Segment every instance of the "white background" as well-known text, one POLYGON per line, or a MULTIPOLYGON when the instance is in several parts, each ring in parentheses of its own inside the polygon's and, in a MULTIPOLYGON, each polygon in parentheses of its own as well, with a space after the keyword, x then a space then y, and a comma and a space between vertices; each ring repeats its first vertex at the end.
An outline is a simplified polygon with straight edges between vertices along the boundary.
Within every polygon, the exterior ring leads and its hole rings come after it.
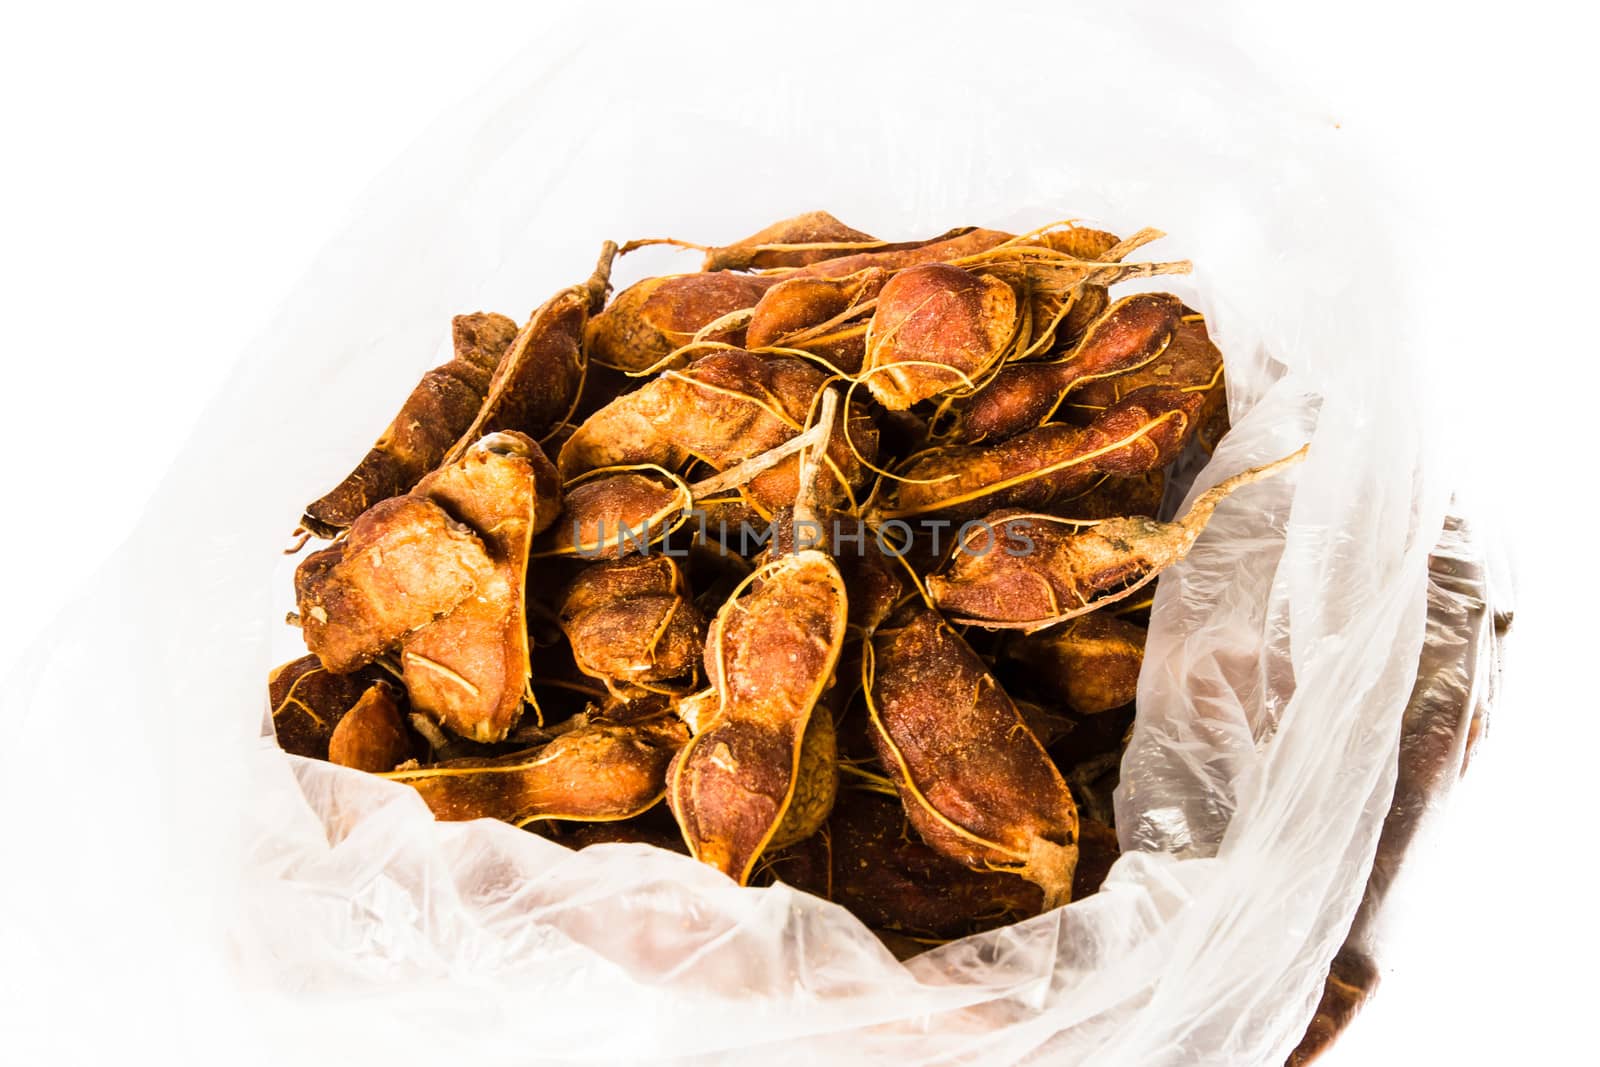
MULTIPOLYGON (((1460 415, 1447 429, 1464 495, 1514 553, 1519 590, 1505 692, 1488 737, 1440 832, 1430 841, 1380 995, 1329 1063, 1559 1061, 1581 1060, 1594 1006, 1594 865, 1600 756, 1592 573, 1597 530, 1592 487, 1595 316, 1590 27, 1574 6, 1531 3, 1489 10, 1356 3, 1302 9, 1264 4, 1225 4, 1238 46, 1312 93, 1416 202, 1438 254, 1436 280, 1455 292, 1461 345, 1453 363, 1433 369, 1460 415)), ((8 460, 0 544, 6 610, 0 614, 0 675, 60 599, 91 582, 97 564, 132 527, 167 464, 189 441, 190 424, 251 334, 263 325, 325 240, 360 202, 363 188, 418 132, 512 56, 542 23, 532 4, 464 2, 423 14, 380 3, 280 3, 269 8, 163 3, 61 4, 10 13, 0 47, 4 164, 0 171, 0 303, 4 316, 0 451, 8 460)), ((29 1003, 30 975, 13 973, 0 957, 0 1016, 26 1012, 25 1037, 94 1026, 93 1003, 29 1003)), ((207 1047, 205 1018, 188 1034, 108 1031, 107 1049, 207 1047)), ((19 856, 5 856, 4 877, 48 877, 19 856)), ((0 924, 58 921, 59 917, 4 915, 0 924)), ((174 539, 196 517, 168 515, 174 539)), ((60 961, 92 972, 92 958, 60 961)))

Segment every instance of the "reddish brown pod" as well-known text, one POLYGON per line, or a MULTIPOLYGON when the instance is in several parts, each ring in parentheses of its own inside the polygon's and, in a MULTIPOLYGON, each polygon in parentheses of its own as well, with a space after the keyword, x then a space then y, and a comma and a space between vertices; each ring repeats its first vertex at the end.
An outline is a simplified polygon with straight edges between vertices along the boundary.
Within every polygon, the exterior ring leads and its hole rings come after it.
POLYGON ((975 517, 997 507, 1015 506, 1041 508, 1090 488, 1100 475, 1131 476, 1164 467, 1178 457, 1194 431, 1194 419, 1204 398, 1178 389, 1147 388, 1127 397, 1098 416, 1088 427, 1051 423, 991 446, 939 446, 912 456, 886 485, 874 509, 877 522, 935 513, 962 518, 975 517))
POLYGON ((787 278, 798 277, 837 278, 870 268, 877 268, 891 273, 927 264, 946 263, 988 251, 1015 239, 1013 235, 1000 231, 978 228, 962 228, 929 240, 831 258, 779 275, 787 278))
POLYGON ((323 667, 318 657, 312 654, 279 666, 268 675, 268 693, 275 733, 280 746, 285 752, 310 758, 327 759, 331 737, 339 722, 370 687, 381 682, 386 676, 378 667, 370 667, 344 674, 336 674, 323 667))
POLYGON ((545 439, 570 416, 576 407, 585 379, 587 360, 581 341, 590 317, 601 309, 609 289, 609 276, 617 246, 606 241, 594 274, 584 283, 564 289, 536 310, 508 347, 497 366, 478 413, 442 461, 446 464, 458 461, 468 448, 488 434, 500 431, 517 431, 537 440, 545 439))
POLYGON ((973 395, 951 400, 941 435, 955 444, 1007 438, 1048 421, 1065 399, 1088 384, 1128 372, 1156 361, 1173 341, 1185 309, 1179 299, 1170 293, 1145 293, 1123 298, 1090 324, 1081 342, 1064 357, 1050 361, 1015 364, 1004 368, 973 395))
POLYGON ((1015 292, 1007 283, 939 262, 907 269, 891 277, 880 292, 868 331, 861 379, 879 403, 892 410, 903 410, 924 399, 955 389, 970 389, 1003 359, 1016 334, 1018 306, 1015 292))
POLYGON ((766 292, 754 308, 746 332, 746 345, 753 350, 773 349, 808 353, 839 374, 854 375, 860 372, 865 356, 870 312, 889 275, 880 268, 870 268, 838 278, 799 277, 779 282, 766 292))
POLYGON ((878 755, 900 795, 910 822, 929 847, 975 870, 1012 872, 1040 886, 1047 910, 1070 900, 1078 850, 1078 816, 1069 788, 1017 708, 972 649, 933 609, 917 609, 903 625, 881 628, 872 640, 864 678, 878 755))
POLYGON ((654 465, 644 465, 634 468, 604 468, 590 472, 567 484, 562 513, 533 546, 532 558, 577 557, 592 559, 616 559, 636 552, 643 553, 685 522, 692 500, 689 488, 680 478, 654 465))
POLYGON ((1228 428, 1228 418, 1222 354, 1211 341, 1203 317, 1185 307, 1170 343, 1154 358, 1124 373, 1097 379, 1075 390, 1062 406, 1062 416, 1081 423, 1092 419, 1101 411, 1137 390, 1154 385, 1185 390, 1203 396, 1203 402, 1196 416, 1197 438, 1209 453, 1228 428))
POLYGON ((345 538, 329 548, 309 555, 296 569, 295 582, 301 629, 307 646, 330 672, 344 673, 358 669, 398 643, 407 634, 446 614, 493 579, 494 566, 480 537, 425 496, 406 495, 381 501, 358 517, 345 538))
MULTIPOLYGON (((757 861, 786 823, 802 777, 804 740, 820 697, 832 679, 845 633, 847 594, 837 568, 825 554, 810 550, 776 559, 753 572, 743 589, 726 603, 709 629, 705 659, 711 688, 696 698, 691 716, 696 734, 672 762, 667 799, 693 855, 744 885, 757 861)), ((814 821, 816 812, 808 807, 806 821, 814 821)))
POLYGON ((479 313, 457 316, 452 323, 454 354, 450 361, 425 373, 400 410, 355 470, 327 494, 307 506, 300 522, 303 528, 320 537, 330 538, 347 528, 373 504, 408 492, 424 474, 436 467, 477 416, 502 357, 518 334, 516 323, 501 314, 479 313))
POLYGON ((473 446, 457 461, 425 477, 415 491, 460 517, 481 535, 494 565, 490 577, 448 614, 406 636, 401 649, 403 676, 413 707, 463 737, 484 743, 502 740, 520 718, 531 674, 525 591, 532 538, 553 523, 562 506, 559 477, 537 444, 526 436, 510 432, 490 435, 473 446))
MULTIPOLYGON (((829 375, 800 359, 761 356, 740 350, 725 350, 700 360, 684 371, 668 371, 637 390, 622 396, 593 414, 569 438, 557 458, 560 471, 569 479, 599 468, 648 464, 675 471, 684 469, 694 459, 719 472, 792 441, 807 428, 829 375)), ((834 431, 828 454, 828 493, 831 499, 848 499, 867 476, 858 454, 869 459, 876 451, 876 432, 863 408, 852 404, 836 421, 850 420, 849 440, 841 428, 834 431)), ((752 475, 745 487, 757 502, 776 507, 794 500, 798 455, 752 475)))
POLYGON ((893 247, 861 231, 851 228, 827 212, 813 211, 779 221, 727 246, 707 248, 702 269, 706 271, 736 270, 741 271, 805 266, 849 253, 893 247))
POLYGON ((369 688, 339 721, 330 738, 327 758, 330 762, 355 769, 376 773, 388 771, 417 756, 422 747, 404 721, 405 698, 396 688, 385 682, 378 682, 369 688))
POLYGON ((681 722, 669 715, 662 715, 625 725, 603 720, 585 721, 543 745, 501 757, 454 760, 426 767, 403 768, 384 776, 416 789, 437 818, 448 822, 491 817, 520 826, 539 819, 606 821, 630 819, 661 801, 668 764, 687 736, 681 722))
POLYGON ((1040 691, 1076 714, 1092 714, 1125 706, 1135 700, 1146 635, 1143 626, 1107 615, 1089 614, 1040 632, 1020 636, 1006 645, 1005 656, 1029 668, 1029 678, 1040 691))
MULTIPOLYGON (((591 319, 584 333, 590 360, 631 373, 643 373, 659 365, 680 348, 695 340, 704 328, 732 313, 754 307, 765 291, 777 282, 777 277, 721 272, 655 277, 644 280, 620 292, 609 306, 591 319)), ((700 340, 740 345, 745 338, 742 324, 708 334, 700 340)))
POLYGON ((939 606, 951 619, 990 628, 1039 629, 1080 616, 1129 596, 1186 556, 1221 501, 1236 489, 1279 472, 1304 458, 1305 448, 1288 457, 1230 478, 1200 496, 1184 517, 1171 523, 1140 517, 1107 519, 1087 526, 1044 516, 1002 510, 987 517, 985 523, 1027 543, 1027 551, 995 550, 992 539, 963 541, 941 573, 928 577, 927 589, 939 606))
POLYGON ((578 667, 586 674, 602 680, 613 693, 627 695, 691 675, 701 655, 707 622, 693 603, 685 577, 674 559, 660 554, 593 564, 579 573, 564 589, 559 616, 578 667))

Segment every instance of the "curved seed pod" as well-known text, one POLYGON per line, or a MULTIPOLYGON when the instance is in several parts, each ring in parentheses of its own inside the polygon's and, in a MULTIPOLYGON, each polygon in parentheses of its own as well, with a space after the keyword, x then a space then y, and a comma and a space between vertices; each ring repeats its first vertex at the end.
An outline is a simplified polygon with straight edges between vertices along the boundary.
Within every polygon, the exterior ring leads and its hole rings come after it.
POLYGON ((633 818, 662 799, 667 766, 688 735, 682 724, 668 715, 652 719, 624 725, 603 721, 584 722, 542 746, 498 758, 454 760, 428 767, 397 770, 383 776, 416 788, 437 819, 451 821, 493 817, 519 826, 535 820, 550 818, 583 821, 607 821, 633 818))
POLYGON ((1146 636, 1145 628, 1114 617, 1090 614, 1038 633, 1020 636, 1006 645, 1005 656, 1031 669, 1030 678, 1039 690, 1077 714, 1093 714, 1125 706, 1135 700, 1146 636))
POLYGON ((1015 706, 971 648, 931 609, 919 609, 904 626, 881 630, 873 637, 864 670, 875 745, 914 827, 929 847, 976 870, 1005 870, 1022 876, 1043 889, 1046 910, 1069 901, 1077 857, 1078 813, 1067 784, 1015 706))
MULTIPOLYGON (((784 444, 803 432, 819 393, 829 381, 826 373, 800 359, 763 357, 741 350, 725 350, 700 360, 684 371, 667 371, 643 387, 618 398, 587 419, 565 443, 557 459, 561 472, 568 479, 605 466, 652 464, 676 471, 696 459, 719 471, 784 444)), ((752 477, 747 488, 758 502, 793 502, 797 457, 792 457, 752 477)), ((836 473, 827 483, 841 495, 864 481, 865 473, 841 432, 834 432, 829 455, 836 473)), ((850 439, 864 455, 875 454, 876 438, 869 418, 860 406, 851 406, 846 417, 852 419, 850 439)))
POLYGON ((1142 517, 1112 518, 1082 529, 1052 517, 1001 511, 988 516, 985 523, 1031 542, 1031 551, 1015 553, 980 545, 976 552, 959 545, 943 572, 927 578, 928 591, 942 610, 957 620, 990 628, 1038 629, 1082 615, 1128 596, 1186 556, 1221 501, 1237 488, 1272 475, 1302 460, 1305 448, 1290 456, 1229 478, 1200 496, 1182 519, 1168 523, 1142 517))
POLYGON ((889 280, 882 289, 867 332, 862 379, 874 398, 890 410, 904 410, 916 402, 951 390, 969 387, 1004 358, 1017 330, 1017 298, 1010 285, 998 279, 975 274, 947 264, 935 263, 906 269, 889 280))
MULTIPOLYGON (((1090 420, 1104 410, 1137 390, 1156 385, 1166 388, 1176 388, 1202 395, 1212 407, 1220 405, 1226 418, 1222 355, 1209 338, 1203 318, 1184 307, 1169 344, 1153 359, 1123 373, 1084 383, 1062 406, 1063 415, 1080 423, 1090 420)), ((1206 421, 1207 413, 1201 412, 1196 423, 1206 421)))
POLYGON ((901 805, 891 798, 863 790, 847 789, 841 794, 824 833, 771 859, 769 867, 782 881, 842 905, 868 926, 926 938, 955 938, 1038 915, 1043 899, 1039 887, 1012 873, 973 870, 933 850, 914 834, 901 805))
POLYGON ((1098 416, 1088 427, 1050 423, 989 447, 941 446, 919 453, 904 464, 897 481, 889 485, 875 511, 879 520, 934 513, 971 518, 995 507, 1016 506, 1039 508, 1091 487, 1097 474, 1135 475, 1163 467, 1178 457, 1193 432, 1195 415, 1203 398, 1177 389, 1147 388, 1127 397, 1098 416))
POLYGON ((706 622, 691 599, 685 578, 673 559, 661 554, 590 565, 569 583, 563 595, 559 618, 579 668, 586 674, 603 680, 614 691, 630 692, 635 687, 682 677, 691 672, 702 654, 706 622))
POLYGON ((827 212, 813 211, 779 221, 727 246, 707 248, 702 271, 734 270, 738 271, 803 266, 866 248, 881 249, 886 245, 870 235, 847 226, 827 212))
POLYGON ((712 688, 699 706, 700 729, 674 760, 668 778, 668 801, 693 855, 744 884, 792 805, 799 776, 803 738, 819 698, 831 680, 844 638, 847 598, 840 572, 825 554, 812 550, 775 560, 753 572, 743 593, 728 600, 713 622, 707 639, 706 665, 712 688))
POLYGON ((959 444, 1007 438, 1046 422, 1065 398, 1084 385, 1149 363, 1159 357, 1173 340, 1184 310, 1180 299, 1169 293, 1141 293, 1122 299, 1089 326, 1081 343, 1065 358, 1048 362, 1015 364, 1004 368, 972 396, 954 399, 948 406, 954 420, 945 436, 959 444))
POLYGON ((591 472, 566 488, 563 511, 547 532, 536 541, 532 553, 535 558, 553 556, 580 556, 591 559, 616 559, 633 552, 643 552, 684 521, 692 499, 687 486, 679 479, 658 468, 646 467, 640 469, 591 472))
POLYGON ((279 745, 285 752, 310 758, 327 759, 330 739, 339 722, 369 688, 383 679, 385 674, 376 667, 363 668, 353 673, 336 674, 323 667, 318 657, 312 654, 279 666, 268 675, 268 692, 273 724, 279 745))
MULTIPOLYGON (((1107 285, 1085 284, 1075 295, 1055 331, 1057 343, 1073 344, 1084 335, 1089 325, 1106 310, 1110 303, 1107 285)), ((1041 239, 1046 246, 1079 259, 1088 260, 1101 260, 1120 244, 1118 237, 1108 232, 1072 226, 1045 234, 1041 239)), ((1059 298, 1052 299, 1049 293, 1036 294, 1035 321, 1048 322, 1059 312, 1059 298)))
MULTIPOLYGON (((585 341, 591 361, 629 372, 642 372, 654 366, 695 337, 702 328, 733 312, 754 307, 764 292, 778 280, 774 277, 727 272, 651 277, 620 292, 608 307, 592 318, 585 329, 585 341)), ((743 328, 735 328, 703 339, 737 345, 743 342, 743 328)))
POLYGON ((867 314, 890 275, 878 267, 837 278, 795 278, 782 281, 767 290, 753 310, 746 331, 746 344, 750 349, 789 348, 813 353, 844 374, 860 372, 866 349, 867 314))
POLYGON ((295 585, 303 638, 328 670, 344 674, 366 665, 405 636, 451 610, 492 580, 495 567, 478 535, 425 496, 410 495, 385 499, 361 514, 343 540, 304 559, 296 570, 295 585))
POLYGON ((908 591, 903 569, 888 556, 874 534, 859 517, 839 512, 825 513, 802 525, 797 537, 793 509, 783 509, 774 517, 770 542, 757 561, 763 563, 810 547, 823 551, 832 557, 849 592, 848 625, 849 631, 870 634, 885 620, 908 591))
POLYGON ((988 251, 1015 239, 1013 235, 1000 231, 978 228, 960 230, 923 242, 831 258, 781 275, 785 278, 804 277, 837 278, 870 268, 877 268, 892 272, 899 271, 925 264, 943 263, 988 251))
POLYGON ((327 757, 329 762, 360 770, 377 773, 388 771, 416 756, 419 745, 405 723, 403 711, 404 697, 386 682, 378 682, 369 688, 340 720, 331 735, 327 757))
POLYGON ((495 433, 478 442, 457 462, 426 476, 414 491, 457 515, 481 534, 494 562, 491 576, 447 615, 406 636, 401 648, 402 674, 414 708, 462 736, 482 743, 502 740, 519 720, 531 673, 524 590, 532 538, 556 520, 561 500, 559 477, 537 444, 521 433, 495 433))
POLYGON ((584 380, 587 360, 582 348, 582 335, 591 315, 599 311, 609 290, 609 275, 617 246, 606 241, 594 274, 587 282, 564 289, 538 308, 514 339, 497 366, 478 413, 442 461, 447 464, 457 461, 478 439, 497 431, 518 431, 538 440, 547 436, 573 412, 584 380))
POLYGON ((378 502, 408 492, 422 476, 434 469, 477 416, 497 366, 518 332, 513 320, 494 313, 476 313, 453 318, 454 358, 449 362, 426 372, 397 415, 354 471, 329 493, 307 506, 300 525, 320 537, 330 538, 351 525, 367 509, 378 502))

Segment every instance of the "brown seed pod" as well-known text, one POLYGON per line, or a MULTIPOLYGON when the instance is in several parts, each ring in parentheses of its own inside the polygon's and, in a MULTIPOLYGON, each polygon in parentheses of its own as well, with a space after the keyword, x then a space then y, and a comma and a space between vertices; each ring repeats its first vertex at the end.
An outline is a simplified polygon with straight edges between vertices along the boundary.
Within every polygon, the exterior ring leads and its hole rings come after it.
MULTIPOLYGON (((629 372, 643 372, 657 365, 690 341, 704 328, 733 312, 753 308, 764 292, 777 281, 776 277, 725 272, 651 277, 620 292, 610 305, 590 320, 584 334, 590 361, 629 372)), ((741 345, 745 334, 742 325, 708 335, 702 340, 741 345)))
POLYGON ((866 337, 870 312, 889 275, 880 268, 868 268, 840 278, 795 278, 782 281, 768 289, 754 308, 746 332, 746 345, 753 350, 772 348, 809 352, 840 373, 852 376, 861 370, 866 350, 866 337))
POLYGON ((1092 486, 1097 474, 1133 475, 1164 467, 1178 456, 1194 430, 1194 416, 1203 401, 1199 396, 1174 389, 1148 388, 1127 397, 1098 416, 1088 427, 1050 423, 989 447, 941 446, 918 453, 904 464, 874 510, 876 521, 928 514, 974 517, 996 507, 1013 506, 1040 508, 1092 486))
POLYGON ((1167 476, 1162 467, 1141 474, 1124 476, 1102 475, 1086 490, 1059 498, 1044 509, 1054 516, 1071 519, 1093 520, 1140 515, 1153 518, 1158 515, 1165 495, 1167 476))
POLYGON ((1140 389, 1155 385, 1165 388, 1176 388, 1200 395, 1205 399, 1195 418, 1204 444, 1209 441, 1208 450, 1226 429, 1227 417, 1222 355, 1209 338, 1203 318, 1184 307, 1170 343, 1154 358, 1126 372, 1084 383, 1062 406, 1062 414, 1072 421, 1087 422, 1121 399, 1140 389))
POLYGON ((561 498, 558 474, 536 443, 522 434, 507 432, 488 436, 468 450, 460 460, 425 477, 413 492, 442 506, 480 532, 494 565, 490 576, 447 615, 409 634, 402 643, 401 660, 404 680, 414 708, 462 736, 481 742, 501 741, 519 720, 531 673, 524 590, 532 538, 555 521, 561 498))
POLYGON ((387 676, 377 667, 363 668, 352 673, 336 674, 323 667, 318 657, 313 653, 280 666, 269 673, 268 692, 273 724, 279 745, 285 752, 310 758, 327 759, 330 739, 339 722, 369 688, 387 676))
POLYGON ((881 405, 892 410, 904 410, 919 401, 955 389, 969 389, 1004 358, 1017 330, 1017 297, 1011 286, 999 279, 977 275, 947 264, 933 263, 898 272, 883 287, 867 331, 862 380, 881 405))
POLYGON ((388 683, 378 682, 369 688, 339 721, 330 738, 327 758, 330 762, 359 770, 377 773, 388 771, 418 755, 419 745, 407 726, 404 717, 404 696, 388 683))
POLYGON ((803 266, 852 252, 890 247, 870 235, 847 226, 827 212, 813 211, 779 221, 727 246, 707 248, 703 271, 735 270, 740 271, 803 266))
POLYGON ((825 554, 812 550, 774 560, 752 573, 743 592, 729 599, 711 625, 706 644, 706 666, 711 687, 697 704, 698 732, 673 761, 668 783, 668 801, 693 855, 743 884, 792 806, 799 777, 803 737, 822 692, 831 680, 845 634, 847 597, 838 569, 825 554))
POLYGON ((634 468, 600 469, 579 477, 567 486, 562 514, 534 544, 532 557, 577 556, 592 559, 616 559, 634 552, 643 552, 685 521, 692 499, 688 486, 676 476, 651 464, 634 468))
MULTIPOLYGON (((1067 309, 1055 331, 1055 341, 1059 344, 1075 344, 1085 333, 1089 325, 1106 310, 1110 302, 1107 285, 1085 284, 1072 295, 1067 309)), ((1101 260, 1121 244, 1115 234, 1084 227, 1070 226, 1064 229, 1049 231, 1040 240, 1049 248, 1082 260, 1101 260)), ((1060 313, 1059 304, 1062 298, 1057 294, 1046 291, 1033 295, 1035 303, 1034 316, 1036 322, 1049 322, 1060 313)))
POLYGON ((905 624, 877 631, 864 664, 864 681, 878 755, 900 795, 910 821, 929 847, 976 870, 1017 873, 1042 888, 1046 910, 1069 901, 1078 848, 1077 808, 1064 780, 1015 706, 971 648, 932 609, 917 609, 905 624))
POLYGON ((660 554, 594 564, 580 572, 563 591, 560 620, 580 670, 603 681, 613 692, 626 694, 691 673, 702 654, 707 621, 695 606, 683 574, 674 559, 660 554))
POLYGON ((1140 293, 1120 300, 1089 326, 1080 344, 1063 358, 1047 362, 1021 363, 1005 367, 972 396, 951 399, 946 408, 951 422, 941 435, 958 444, 1004 439, 1049 421, 1065 397, 1088 383, 1122 373, 1157 359, 1173 340, 1184 310, 1180 299, 1169 293, 1140 293))
POLYGON ((662 799, 667 765, 688 735, 679 720, 660 714, 654 718, 624 725, 600 720, 583 722, 544 745, 498 758, 455 760, 431 766, 397 770, 383 776, 415 787, 438 819, 452 821, 492 817, 520 826, 537 819, 604 821, 628 819, 641 813, 662 799))
POLYGON ((1125 598, 1154 579, 1161 571, 1184 558, 1222 500, 1239 487, 1272 475, 1302 460, 1305 448, 1290 456, 1229 478, 1200 496, 1185 516, 1171 524, 1141 517, 1107 519, 1086 527, 1046 516, 1004 511, 991 514, 985 524, 1032 543, 1029 551, 995 550, 992 545, 958 546, 944 570, 927 578, 928 592, 952 619, 989 628, 1042 629, 1125 598))
MULTIPOLYGON (((667 371, 640 389, 622 396, 587 419, 566 442, 557 458, 561 473, 569 479, 601 467, 650 464, 677 471, 696 459, 719 471, 790 441, 804 430, 828 377, 824 372, 799 359, 761 356, 740 350, 725 350, 700 360, 684 371, 667 371)), ((865 480, 866 472, 850 446, 869 458, 875 454, 876 436, 870 419, 859 405, 847 409, 851 425, 849 443, 841 430, 834 433, 829 453, 831 476, 826 481, 833 496, 845 498, 865 480)), ((752 476, 746 487, 756 502, 776 507, 794 500, 798 455, 752 476)))
POLYGON ((502 357, 518 333, 515 322, 502 315, 482 312, 455 317, 452 323, 454 355, 451 361, 426 372, 399 412, 355 470, 326 495, 306 507, 301 526, 320 537, 331 538, 377 502, 408 492, 421 477, 436 467, 477 416, 502 357))
POLYGON ((953 231, 928 241, 830 258, 777 276, 786 278, 803 277, 837 278, 870 268, 878 268, 892 273, 925 264, 944 263, 991 250, 1015 238, 1010 233, 988 229, 975 228, 953 231))
POLYGON ((446 614, 493 579, 495 567, 478 535, 425 496, 409 495, 382 500, 360 516, 342 541, 303 560, 296 570, 295 585, 302 633, 308 647, 329 671, 347 673, 365 665, 413 631, 446 614))
POLYGON ((594 274, 587 282, 564 289, 538 308, 514 339, 497 366, 478 413, 442 461, 446 464, 454 463, 480 438, 497 431, 517 431, 537 440, 544 439, 570 416, 576 405, 584 381, 587 361, 582 345, 583 333, 591 315, 599 311, 609 290, 609 275, 617 246, 606 241, 594 274))
POLYGON ((1091 714, 1121 707, 1135 700, 1146 635, 1144 627, 1111 616, 1089 614, 1041 632, 1019 636, 1005 645, 1005 656, 1031 669, 1030 679, 1039 690, 1077 714, 1091 714))
POLYGON ((890 797, 862 790, 843 790, 824 833, 771 858, 768 867, 782 881, 842 905, 869 926, 925 938, 953 938, 1027 918, 1040 912, 1043 897, 1037 886, 1011 873, 973 870, 933 850, 915 835, 900 804, 890 797))

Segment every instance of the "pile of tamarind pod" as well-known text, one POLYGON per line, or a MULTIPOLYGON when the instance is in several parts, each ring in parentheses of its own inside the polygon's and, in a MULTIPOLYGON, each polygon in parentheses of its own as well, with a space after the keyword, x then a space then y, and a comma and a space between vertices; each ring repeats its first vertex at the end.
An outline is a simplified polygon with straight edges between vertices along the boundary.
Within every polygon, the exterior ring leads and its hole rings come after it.
POLYGON ((273 721, 285 751, 381 775, 414 789, 439 820, 496 818, 577 847, 635 841, 681 851, 747 885, 780 880, 848 907, 900 953, 1036 914, 1096 890, 1118 852, 1111 796, 1134 711, 1152 579, 1186 554, 1223 496, 1301 455, 1223 481, 1177 518, 1161 516, 1169 469, 1190 449, 1211 449, 1227 428, 1222 359, 1201 317, 1170 292, 1113 293, 1118 282, 1188 271, 1188 263, 1129 260, 1160 233, 1119 236, 1067 223, 1021 234, 966 227, 918 241, 884 242, 816 211, 705 252, 704 270, 643 280, 611 294, 617 256, 661 239, 604 245, 596 270, 519 321, 489 312, 456 317, 452 360, 426 373, 352 474, 304 509, 299 542, 327 541, 296 567, 294 614, 309 653, 271 674, 273 721))

